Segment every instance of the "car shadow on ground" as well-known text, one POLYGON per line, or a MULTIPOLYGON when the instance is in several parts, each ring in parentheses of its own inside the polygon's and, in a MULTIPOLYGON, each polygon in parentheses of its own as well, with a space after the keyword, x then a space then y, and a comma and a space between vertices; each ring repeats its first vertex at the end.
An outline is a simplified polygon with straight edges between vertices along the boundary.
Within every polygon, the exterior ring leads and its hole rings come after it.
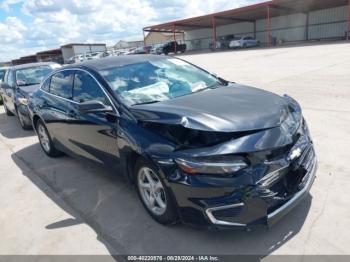
MULTIPOLYGON (((17 138, 34 136, 35 134, 33 130, 23 130, 21 126, 20 125, 18 118, 15 116, 7 116, 6 113, 0 113, 0 133, 6 138, 12 139, 17 138)), ((4 106, 0 106, 1 107, 3 107, 4 106)))
POLYGON ((95 230, 99 240, 105 244, 111 254, 201 254, 229 255, 234 254, 243 255, 247 254, 265 256, 282 246, 296 235, 302 227, 310 208, 312 198, 309 194, 302 203, 271 229, 261 228, 255 228, 251 231, 224 231, 202 230, 183 225, 163 226, 153 221, 146 212, 141 204, 133 187, 125 182, 121 175, 86 161, 74 159, 66 156, 56 159, 46 157, 37 143, 12 154, 13 161, 22 169, 23 173, 58 205, 66 211, 77 218, 60 221, 52 221, 50 225, 45 225, 47 230, 56 230, 62 227, 67 227, 81 223, 86 223, 95 230), (57 193, 68 205, 63 205, 54 197, 47 193, 44 188, 40 188, 40 184, 35 182, 38 176, 57 193))

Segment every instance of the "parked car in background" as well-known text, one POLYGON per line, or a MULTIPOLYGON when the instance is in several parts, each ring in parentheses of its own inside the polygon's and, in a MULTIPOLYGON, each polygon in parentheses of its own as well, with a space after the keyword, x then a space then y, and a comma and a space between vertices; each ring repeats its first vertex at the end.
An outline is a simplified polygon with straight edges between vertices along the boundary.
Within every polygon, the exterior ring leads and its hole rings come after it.
POLYGON ((149 54, 152 47, 153 46, 141 46, 143 47, 139 47, 134 50, 133 49, 133 54, 149 54))
POLYGON ((259 46, 259 41, 249 36, 245 36, 247 37, 238 38, 233 40, 229 43, 229 47, 234 49, 235 48, 243 48, 254 47, 259 46))
POLYGON ((166 56, 144 55, 133 55, 93 60, 59 69, 44 80, 39 90, 34 93, 28 104, 31 117, 43 151, 50 157, 59 156, 63 152, 70 155, 84 157, 117 170, 116 174, 122 174, 133 183, 146 210, 158 223, 173 224, 179 221, 208 227, 245 228, 257 225, 273 225, 285 215, 307 195, 315 177, 317 163, 312 140, 300 106, 295 100, 287 96, 282 97, 266 91, 229 82, 182 60, 166 56))
MULTIPOLYGON (((9 67, 1 67, 0 69, 0 86, 1 84, 3 81, 5 75, 8 68, 9 67)), ((1 86, 0 87, 0 105, 4 104, 3 103, 2 95, 2 91, 1 86)))
POLYGON ((151 49, 150 50, 150 54, 153 54, 160 55, 162 52, 164 44, 160 43, 162 44, 157 44, 153 45, 151 49))
POLYGON ((215 49, 214 46, 214 41, 212 41, 209 43, 209 47, 213 52, 216 49, 228 49, 229 47, 229 43, 236 37, 233 35, 227 35, 219 37, 218 37, 215 43, 215 49))
POLYGON ((102 56, 105 57, 116 56, 120 55, 120 51, 116 50, 106 50, 108 51, 104 52, 102 56))
POLYGON ((52 72, 54 70, 60 67, 60 65, 56 63, 47 62, 49 63, 36 63, 26 64, 10 67, 7 71, 5 75, 4 80, 1 85, 3 100, 5 111, 8 116, 16 115, 23 129, 29 129, 32 127, 31 122, 29 115, 27 106, 29 97, 31 93, 37 90, 42 79, 52 72))
POLYGON ((126 50, 125 50, 123 55, 129 55, 134 54, 134 52, 136 48, 130 48, 126 50))
POLYGON ((93 52, 89 53, 84 53, 77 55, 74 56, 68 59, 67 64, 72 64, 82 62, 88 60, 99 59, 104 57, 104 52, 93 52))
POLYGON ((76 55, 68 59, 67 63, 70 64, 72 64, 82 62, 84 61, 84 55, 82 54, 78 55, 76 55))
POLYGON ((0 83, 3 82, 4 77, 8 68, 9 67, 1 67, 0 70, 0 83))
POLYGON ((84 53, 84 60, 88 60, 99 59, 103 57, 103 52, 93 52, 91 53, 84 53))
POLYGON ((123 50, 117 50, 113 53, 118 56, 126 55, 128 52, 129 51, 123 50))
POLYGON ((101 56, 102 58, 104 57, 117 56, 121 54, 121 51, 117 50, 108 50, 104 52, 103 52, 101 56))
POLYGON ((159 53, 157 54, 163 54, 167 55, 170 53, 183 53, 185 52, 187 47, 186 44, 179 44, 179 43, 175 41, 171 41, 166 43, 165 43, 161 45, 157 51, 159 50, 159 53))

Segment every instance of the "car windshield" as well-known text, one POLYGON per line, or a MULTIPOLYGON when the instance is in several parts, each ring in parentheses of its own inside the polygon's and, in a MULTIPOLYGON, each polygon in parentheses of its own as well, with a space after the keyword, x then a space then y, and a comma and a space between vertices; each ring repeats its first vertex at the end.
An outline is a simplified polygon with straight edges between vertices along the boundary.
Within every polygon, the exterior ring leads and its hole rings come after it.
POLYGON ((16 73, 16 82, 18 86, 26 86, 39 84, 43 79, 46 76, 54 70, 55 68, 54 66, 46 65, 42 66, 40 66, 22 69, 17 70, 16 73))
POLYGON ((101 72, 115 93, 122 97, 128 105, 150 103, 167 100, 204 90, 204 89, 217 87, 220 82, 216 77, 180 59, 169 58, 152 61, 146 61, 138 63, 106 69, 101 72))

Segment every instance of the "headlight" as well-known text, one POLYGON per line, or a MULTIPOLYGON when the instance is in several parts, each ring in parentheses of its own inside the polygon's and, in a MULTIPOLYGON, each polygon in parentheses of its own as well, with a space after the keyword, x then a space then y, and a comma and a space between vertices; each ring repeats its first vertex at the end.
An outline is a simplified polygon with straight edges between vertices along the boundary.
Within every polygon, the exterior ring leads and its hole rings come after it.
POLYGON ((28 105, 28 99, 26 98, 18 98, 18 102, 23 105, 28 105))
POLYGON ((300 114, 287 112, 287 115, 282 118, 284 118, 282 122, 281 123, 281 128, 285 134, 287 134, 294 135, 294 134, 298 129, 301 123, 300 114))
POLYGON ((302 111, 300 106, 298 102, 289 96, 288 95, 284 95, 284 99, 288 102, 289 106, 289 109, 285 111, 285 115, 282 116, 281 123, 281 128, 287 133, 294 134, 300 126, 302 123, 302 111))
POLYGON ((183 172, 193 174, 197 173, 202 174, 230 174, 238 171, 248 166, 246 162, 242 157, 232 156, 216 156, 214 157, 208 157, 188 158, 184 159, 184 158, 175 159, 175 161, 183 172))
POLYGON ((293 109, 296 112, 300 112, 302 111, 300 105, 296 100, 289 96, 285 94, 283 97, 293 109))

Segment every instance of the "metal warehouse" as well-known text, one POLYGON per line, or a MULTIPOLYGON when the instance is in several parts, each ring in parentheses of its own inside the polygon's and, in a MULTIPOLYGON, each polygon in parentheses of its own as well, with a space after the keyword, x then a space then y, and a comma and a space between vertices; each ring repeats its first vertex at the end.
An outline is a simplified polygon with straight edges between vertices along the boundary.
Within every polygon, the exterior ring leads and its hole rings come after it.
POLYGON ((279 43, 331 39, 350 39, 350 0, 274 0, 240 8, 181 20, 169 22, 143 28, 144 33, 149 32, 172 33, 174 41, 179 40, 175 37, 180 33, 184 35, 184 40, 178 42, 186 42, 188 50, 194 50, 207 49, 210 43, 215 43, 219 37, 227 35, 233 35, 236 37, 251 36, 255 38, 262 44, 268 46, 279 43))

